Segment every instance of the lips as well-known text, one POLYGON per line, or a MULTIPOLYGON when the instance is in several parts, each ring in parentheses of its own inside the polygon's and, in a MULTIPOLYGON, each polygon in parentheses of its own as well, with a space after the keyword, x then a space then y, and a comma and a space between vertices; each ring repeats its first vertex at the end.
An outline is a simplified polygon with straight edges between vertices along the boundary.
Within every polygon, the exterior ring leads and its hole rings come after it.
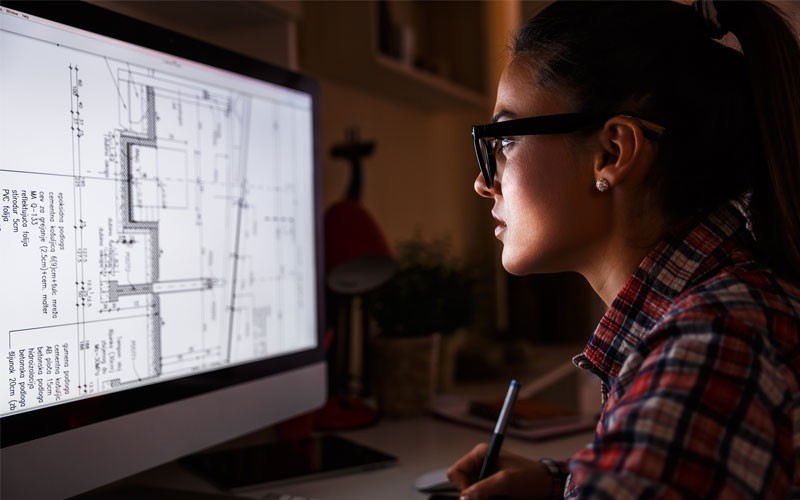
POLYGON ((506 222, 493 213, 492 214, 493 218, 494 218, 497 223, 497 224, 494 230, 494 235, 499 239, 502 234, 506 230, 507 226, 506 222))

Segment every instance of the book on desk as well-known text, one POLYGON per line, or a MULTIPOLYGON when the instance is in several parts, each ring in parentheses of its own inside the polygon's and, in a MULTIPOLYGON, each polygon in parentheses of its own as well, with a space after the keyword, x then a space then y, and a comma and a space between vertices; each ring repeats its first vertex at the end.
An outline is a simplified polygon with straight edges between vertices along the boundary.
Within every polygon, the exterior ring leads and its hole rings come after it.
MULTIPOLYGON (((596 426, 598 416, 593 413, 583 412, 536 398, 546 389, 565 378, 576 374, 576 368, 571 361, 567 361, 524 384, 515 403, 506 435, 520 439, 537 441, 555 438, 592 429, 596 426)), ((445 396, 437 399, 431 407, 432 412, 435 416, 454 422, 492 431, 503 402, 502 398, 492 399, 462 398, 453 396, 445 396)))
MULTIPOLYGON (((591 429, 596 425, 597 417, 578 414, 545 402, 534 400, 517 400, 506 432, 507 436, 520 439, 536 441, 550 439, 591 429)), ((502 400, 474 401, 455 398, 443 398, 434 403, 431 409, 435 416, 450 421, 486 430, 490 432, 494 427, 502 400)))

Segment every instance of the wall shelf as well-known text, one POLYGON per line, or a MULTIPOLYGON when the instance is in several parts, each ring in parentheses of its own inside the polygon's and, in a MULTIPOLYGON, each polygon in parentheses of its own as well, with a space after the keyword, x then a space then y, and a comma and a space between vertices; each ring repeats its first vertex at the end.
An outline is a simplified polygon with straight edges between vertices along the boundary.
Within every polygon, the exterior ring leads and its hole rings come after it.
POLYGON ((375 54, 375 63, 380 70, 385 71, 398 77, 408 79, 407 86, 404 90, 402 98, 414 101, 421 106, 433 108, 466 105, 481 108, 487 107, 488 103, 486 95, 431 73, 416 68, 391 57, 381 54, 375 54))
MULTIPOLYGON (((415 107, 435 111, 467 108, 485 110, 489 104, 485 93, 472 86, 418 67, 409 62, 381 53, 379 49, 380 30, 386 28, 379 25, 378 2, 322 2, 305 2, 299 28, 299 57, 301 70, 315 76, 357 87, 364 92, 382 96, 415 107)), ((446 38, 454 57, 446 61, 449 66, 457 65, 456 59, 463 56, 464 47, 456 38, 448 37, 447 28, 436 22, 442 20, 440 15, 418 28, 420 42, 431 39, 430 33, 422 35, 425 30, 443 28, 438 39, 417 47, 421 54, 437 53, 436 57, 448 59, 448 53, 441 51, 442 37, 446 38)), ((403 2, 410 4, 447 4, 456 10, 461 3, 468 5, 476 2, 403 2)), ((479 62, 484 58, 478 54, 473 60, 479 62)), ((479 72, 481 67, 471 68, 467 71, 479 72)), ((481 42, 475 38, 470 44, 477 45, 481 42)), ((481 74, 471 80, 480 80, 481 74)), ((472 16, 475 24, 480 21, 472 16)), ((474 4, 469 9, 476 10, 474 4)))

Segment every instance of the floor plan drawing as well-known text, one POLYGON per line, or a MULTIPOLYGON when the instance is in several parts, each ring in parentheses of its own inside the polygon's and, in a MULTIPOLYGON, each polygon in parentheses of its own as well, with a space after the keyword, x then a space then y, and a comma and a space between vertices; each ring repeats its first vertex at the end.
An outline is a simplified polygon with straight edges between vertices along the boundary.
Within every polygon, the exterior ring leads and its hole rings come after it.
POLYGON ((303 177, 292 165, 313 161, 306 152, 312 138, 309 105, 298 99, 228 84, 224 73, 167 61, 149 61, 144 53, 126 58, 123 48, 111 55, 82 51, 79 44, 54 44, 0 31, 0 53, 5 71, 27 76, 0 88, 0 116, 31 116, 31 120, 0 120, 0 255, 14 266, 3 266, 0 277, 8 285, 0 289, 2 349, 4 360, 0 389, 4 393, 2 413, 9 413, 302 349, 316 343, 316 325, 308 323, 315 296, 313 234, 298 234, 298 218, 312 218, 313 202, 301 197, 312 179, 303 177))

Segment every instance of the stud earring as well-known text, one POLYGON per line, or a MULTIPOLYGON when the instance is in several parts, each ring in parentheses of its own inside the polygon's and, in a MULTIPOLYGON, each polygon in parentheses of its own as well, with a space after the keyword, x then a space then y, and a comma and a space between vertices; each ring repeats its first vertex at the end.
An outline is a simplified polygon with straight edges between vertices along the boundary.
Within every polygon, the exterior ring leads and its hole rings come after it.
POLYGON ((598 191, 602 193, 605 192, 609 189, 610 185, 608 181, 604 178, 600 178, 596 180, 595 186, 597 190, 598 191))

